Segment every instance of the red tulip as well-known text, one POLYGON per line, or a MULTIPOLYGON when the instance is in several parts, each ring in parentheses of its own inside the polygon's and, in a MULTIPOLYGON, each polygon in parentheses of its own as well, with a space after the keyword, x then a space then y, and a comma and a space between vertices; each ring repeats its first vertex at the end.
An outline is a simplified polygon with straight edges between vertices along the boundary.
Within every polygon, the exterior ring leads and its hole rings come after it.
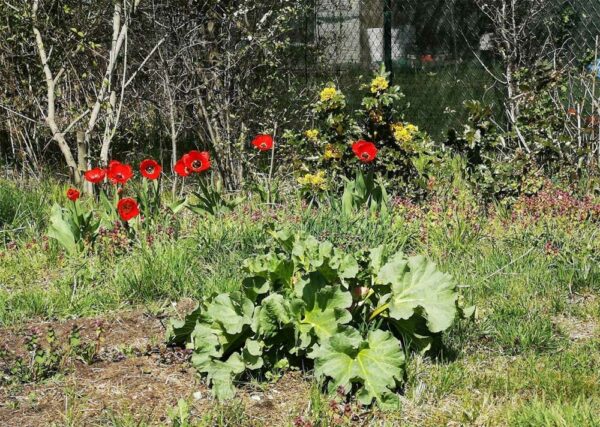
POLYGON ((80 196, 80 192, 77 190, 73 188, 69 188, 66 193, 67 198, 72 201, 74 202, 79 199, 80 196))
POLYGON ((271 149, 272 149, 274 143, 273 138, 271 135, 265 134, 259 134, 254 138, 252 142, 251 142, 254 147, 261 151, 267 151, 271 149))
POLYGON ((143 176, 148 179, 153 180, 157 179, 160 175, 162 168, 155 160, 151 159, 144 159, 140 164, 140 171, 143 176))
POLYGON ((122 220, 128 221, 137 216, 140 212, 139 207, 135 199, 131 198, 124 198, 118 201, 117 208, 118 212, 122 220))
POLYGON ((115 184, 124 184, 133 177, 133 171, 130 165, 126 165, 121 163, 117 161, 110 161, 109 166, 107 173, 108 178, 115 184))
POLYGON ((89 170, 84 173, 84 178, 89 182, 95 184, 97 184, 103 181, 106 175, 106 170, 101 168, 95 168, 90 170, 89 170))
POLYGON ((187 177, 190 173, 189 169, 184 165, 183 158, 177 161, 174 167, 174 171, 180 176, 185 177, 187 177))
POLYGON ((199 173, 208 170, 210 167, 210 157, 209 153, 205 151, 201 152, 196 150, 192 150, 183 156, 182 159, 185 166, 190 172, 194 172, 199 173))
POLYGON ((359 160, 364 163, 369 163, 373 161, 376 157, 378 151, 375 145, 371 142, 363 140, 359 140, 352 145, 352 150, 359 160))

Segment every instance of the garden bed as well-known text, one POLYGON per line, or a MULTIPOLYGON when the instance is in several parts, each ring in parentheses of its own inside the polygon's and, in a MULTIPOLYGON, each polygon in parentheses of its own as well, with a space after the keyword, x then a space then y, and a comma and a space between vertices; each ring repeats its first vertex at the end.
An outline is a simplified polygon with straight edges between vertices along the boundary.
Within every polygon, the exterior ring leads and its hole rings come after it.
MULTIPOLYGON (((216 417, 215 402, 210 393, 188 362, 189 357, 183 349, 167 349, 164 344, 164 329, 161 318, 138 312, 122 312, 103 317, 51 322, 34 322, 14 328, 1 328, 0 346, 10 346, 19 354, 26 353, 22 331, 35 327, 42 332, 50 328, 54 330, 59 341, 65 340, 74 325, 82 327, 82 338, 92 339, 97 321, 103 322, 107 332, 97 359, 91 364, 73 360, 62 372, 40 383, 23 384, 0 388, 0 418, 5 426, 80 425, 110 425, 118 420, 128 419, 135 425, 161 425, 168 422, 168 411, 177 405, 178 399, 188 399, 190 403, 190 414, 195 419, 216 417)), ((248 384, 241 388, 235 404, 243 406, 238 415, 246 422, 254 420, 261 425, 279 425, 280 420, 290 420, 302 410, 310 390, 310 384, 299 372, 287 374, 274 383, 263 386, 248 384)), ((234 406, 220 408, 225 414, 234 406)))

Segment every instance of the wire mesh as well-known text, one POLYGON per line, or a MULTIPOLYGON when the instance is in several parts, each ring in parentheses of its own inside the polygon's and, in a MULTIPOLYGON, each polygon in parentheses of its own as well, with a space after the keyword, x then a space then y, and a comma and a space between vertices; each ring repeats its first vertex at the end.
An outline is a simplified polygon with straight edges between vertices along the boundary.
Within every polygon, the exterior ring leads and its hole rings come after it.
MULTIPOLYGON (((493 0, 486 2, 475 0, 315 0, 312 11, 304 24, 304 58, 306 78, 317 82, 336 78, 347 92, 357 87, 357 79, 378 68, 387 59, 392 63, 394 82, 400 85, 409 105, 405 117, 431 133, 438 134, 462 121, 463 101, 470 99, 483 100, 501 112, 505 96, 504 89, 492 75, 503 64, 494 47, 494 25, 480 7, 482 3, 499 3, 512 0, 493 0), (387 32, 391 49, 385 53, 385 18, 386 6, 391 15, 391 31, 387 32)), ((529 43, 532 49, 536 49, 536 43, 542 43, 552 25, 567 32, 553 54, 558 50, 573 60, 595 50, 600 32, 600 2, 596 0, 526 0, 543 6, 535 24, 540 29, 529 43)))

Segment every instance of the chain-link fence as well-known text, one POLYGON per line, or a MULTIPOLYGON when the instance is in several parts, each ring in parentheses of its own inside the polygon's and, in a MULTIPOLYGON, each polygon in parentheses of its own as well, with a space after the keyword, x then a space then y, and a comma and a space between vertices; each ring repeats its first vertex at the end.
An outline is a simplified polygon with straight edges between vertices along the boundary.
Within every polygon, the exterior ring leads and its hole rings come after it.
POLYGON ((503 58, 499 51, 503 49, 498 38, 503 3, 515 8, 524 6, 516 12, 523 14, 521 23, 537 29, 525 28, 527 37, 519 42, 527 44, 531 55, 569 55, 579 58, 596 49, 597 39, 600 34, 600 2, 596 0, 367 0, 315 0, 312 11, 305 23, 303 38, 307 46, 318 47, 305 56, 305 70, 307 78, 326 79, 336 78, 347 92, 356 87, 358 75, 366 76, 383 63, 393 71, 394 82, 400 85, 410 106, 406 113, 406 118, 432 133, 439 133, 462 120, 463 102, 468 99, 483 100, 502 112, 506 91, 497 76, 502 76, 503 58), (548 48, 549 40, 558 45, 548 48))

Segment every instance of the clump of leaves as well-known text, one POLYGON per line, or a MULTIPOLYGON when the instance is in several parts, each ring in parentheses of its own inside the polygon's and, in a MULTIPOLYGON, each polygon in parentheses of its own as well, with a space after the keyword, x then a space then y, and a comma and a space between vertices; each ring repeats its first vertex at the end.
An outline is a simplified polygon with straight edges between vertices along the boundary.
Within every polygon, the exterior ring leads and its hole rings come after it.
POLYGON ((53 239, 70 254, 73 255, 83 252, 87 246, 91 245, 95 239, 101 222, 95 219, 92 211, 82 211, 78 210, 76 202, 70 204, 67 208, 62 208, 57 204, 53 205, 50 217, 48 231, 48 236, 53 239))
POLYGON ((206 214, 212 216, 216 216, 233 211, 235 207, 244 200, 240 197, 230 200, 224 195, 221 181, 213 182, 212 186, 201 180, 199 183, 199 191, 193 193, 193 198, 188 197, 184 201, 180 202, 179 206, 174 209, 175 213, 183 207, 187 207, 191 211, 200 215, 206 214))
POLYGON ((63 359, 63 355, 58 345, 54 329, 49 329, 46 334, 46 343, 45 345, 40 342, 41 331, 35 328, 25 333, 25 346, 27 351, 26 355, 17 356, 12 352, 7 349, 0 350, 0 367, 2 367, 2 378, 0 378, 0 384, 22 383, 35 382, 41 381, 51 377, 58 373, 62 365, 63 359))
POLYGON ((81 328, 76 325, 73 326, 68 338, 69 338, 69 346, 71 354, 86 364, 90 365, 95 362, 100 351, 100 347, 104 339, 104 324, 100 321, 95 321, 95 337, 94 341, 84 341, 81 337, 81 328))
POLYGON ((375 179, 371 170, 366 176, 358 169, 355 180, 347 180, 344 189, 341 201, 341 210, 343 214, 349 217, 359 208, 368 207, 370 212, 375 213, 387 214, 389 199, 383 180, 375 179))
POLYGON ((273 233, 276 249, 245 261, 244 268, 247 274, 241 291, 216 295, 202 301, 183 321, 171 321, 168 331, 169 344, 184 345, 193 350, 192 363, 209 381, 217 398, 226 400, 235 394, 234 381, 248 371, 259 370, 268 371, 286 364, 301 366, 314 361, 315 374, 327 382, 331 393, 341 389, 356 392, 358 400, 364 404, 395 405, 398 399, 394 392, 403 379, 405 355, 409 349, 427 351, 459 314, 467 314, 458 305, 458 293, 450 275, 438 271, 434 263, 421 256, 408 257, 401 253, 390 254, 384 246, 352 254, 345 253, 326 241, 321 242, 311 236, 280 231, 273 233))

